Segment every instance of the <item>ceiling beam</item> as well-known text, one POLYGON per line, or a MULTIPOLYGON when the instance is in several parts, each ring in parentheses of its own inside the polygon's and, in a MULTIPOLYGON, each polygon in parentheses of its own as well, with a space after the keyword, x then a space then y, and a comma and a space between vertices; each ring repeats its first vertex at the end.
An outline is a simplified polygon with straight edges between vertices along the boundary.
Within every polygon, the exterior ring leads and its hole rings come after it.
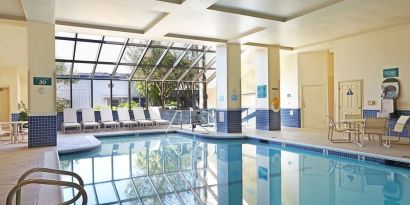
POLYGON ((46 23, 53 24, 55 23, 55 0, 34 0, 36 1, 28 0, 20 0, 21 5, 23 9, 27 21, 33 21, 46 23))
POLYGON ((264 44, 250 42, 246 42, 248 43, 242 44, 248 46, 263 47, 276 47, 282 50, 293 50, 293 47, 290 47, 278 45, 264 44))
POLYGON ((153 20, 145 27, 143 32, 145 33, 149 32, 152 28, 162 21, 163 19, 169 15, 169 13, 164 12, 159 15, 153 20))
POLYGON ((25 16, 18 16, 12 15, 0 14, 0 19, 8 20, 17 21, 26 21, 26 20, 25 16))
POLYGON ((210 38, 206 37, 194 36, 180 34, 168 33, 164 36, 166 37, 177 38, 183 39, 187 39, 200 41, 215 42, 222 43, 226 43, 229 41, 225 39, 210 38))
POLYGON ((115 66, 111 76, 111 79, 114 79, 114 75, 115 76, 120 63, 124 53, 126 49, 127 45, 129 41, 129 38, 127 38, 124 42, 122 49, 120 52, 120 55, 119 55, 115 66))
POLYGON ((216 63, 216 55, 205 67, 198 75, 193 78, 192 82, 197 82, 202 75, 206 73, 209 68, 212 67, 213 64, 216 63))
POLYGON ((147 45, 144 49, 133 70, 131 73, 130 78, 129 76, 129 80, 130 82, 133 78, 138 68, 146 54, 149 48, 153 41, 151 39, 147 44, 147 45))
POLYGON ((173 65, 163 78, 162 81, 166 81, 168 77, 172 72, 175 68, 180 62, 190 49, 192 46, 192 44, 191 44, 187 46, 185 50, 178 58, 174 63, 173 65))
POLYGON ((172 47, 173 43, 170 43, 166 49, 167 50, 164 50, 162 54, 157 61, 149 74, 146 79, 146 81, 149 81, 154 73, 155 72, 162 61, 163 60, 170 49, 172 47))
POLYGON ((268 14, 254 11, 246 9, 241 9, 230 7, 224 6, 220 6, 215 4, 211 6, 206 9, 222 12, 227 13, 237 14, 239 15, 252 17, 257 18, 274 21, 281 22, 285 22, 286 20, 287 19, 279 16, 277 16, 268 14))
POLYGON ((93 24, 82 23, 67 21, 56 20, 55 23, 57 25, 69 26, 73 27, 77 27, 93 29, 107 30, 111 31, 124 32, 138 34, 144 34, 144 30, 134 29, 127 28, 121 27, 108 26, 93 24))
POLYGON ((202 58, 210 49, 212 47, 208 47, 195 59, 184 73, 179 77, 177 81, 179 82, 182 81, 182 80, 189 72, 202 58))

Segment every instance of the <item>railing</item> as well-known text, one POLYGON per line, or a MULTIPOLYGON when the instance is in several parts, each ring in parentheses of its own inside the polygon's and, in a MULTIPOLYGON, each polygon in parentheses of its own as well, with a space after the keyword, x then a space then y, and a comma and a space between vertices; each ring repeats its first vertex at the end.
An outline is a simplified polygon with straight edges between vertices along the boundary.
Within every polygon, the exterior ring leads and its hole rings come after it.
POLYGON ((171 126, 172 126, 175 119, 178 113, 180 113, 180 128, 182 131, 182 112, 181 110, 177 110, 174 114, 170 122, 169 123, 169 124, 165 132, 167 134, 171 126))
POLYGON ((82 204, 85 205, 87 204, 87 195, 84 189, 84 184, 82 178, 77 174, 73 172, 64 171, 60 170, 45 168, 34 168, 27 171, 19 178, 18 182, 10 191, 7 196, 6 205, 11 205, 15 194, 16 196, 16 205, 21 205, 21 188, 26 185, 33 184, 51 185, 72 187, 79 191, 75 197, 68 201, 61 203, 61 205, 66 205, 71 204, 78 200, 82 196, 82 204), (69 175, 77 179, 78 183, 69 182, 65 181, 54 180, 44 179, 24 179, 31 174, 37 172, 50 173, 64 175, 69 175))

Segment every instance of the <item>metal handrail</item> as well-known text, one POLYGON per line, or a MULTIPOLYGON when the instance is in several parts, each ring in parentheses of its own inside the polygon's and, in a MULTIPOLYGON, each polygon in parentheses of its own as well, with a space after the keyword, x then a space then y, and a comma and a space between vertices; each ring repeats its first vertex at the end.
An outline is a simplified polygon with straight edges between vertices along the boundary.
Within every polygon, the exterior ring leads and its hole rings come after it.
MULTIPOLYGON (((65 186, 75 188, 77 189, 83 198, 82 205, 86 205, 88 200, 86 192, 82 186, 76 183, 64 181, 51 180, 47 179, 28 179, 23 181, 22 181, 13 187, 10 191, 7 196, 6 205, 12 205, 13 198, 16 192, 20 190, 23 186, 31 184, 55 185, 61 186, 65 186)), ((72 204, 72 200, 65 202, 59 204, 61 205, 65 205, 72 204)))
MULTIPOLYGON (((51 173, 63 175, 69 175, 77 179, 78 182, 80 186, 84 187, 84 184, 82 178, 77 174, 73 172, 65 171, 56 169, 44 168, 33 168, 23 173, 23 174, 19 179, 17 184, 16 186, 25 180, 30 174, 38 172, 51 173)), ((16 205, 20 205, 21 203, 21 189, 18 189, 16 192, 16 205)), ((81 194, 80 191, 74 198, 68 201, 63 203, 64 204, 70 204, 74 202, 80 198, 81 194)))
POLYGON ((169 129, 171 126, 176 117, 177 114, 180 113, 180 128, 182 131, 182 111, 180 110, 176 110, 176 111, 173 116, 165 132, 167 134, 169 129))

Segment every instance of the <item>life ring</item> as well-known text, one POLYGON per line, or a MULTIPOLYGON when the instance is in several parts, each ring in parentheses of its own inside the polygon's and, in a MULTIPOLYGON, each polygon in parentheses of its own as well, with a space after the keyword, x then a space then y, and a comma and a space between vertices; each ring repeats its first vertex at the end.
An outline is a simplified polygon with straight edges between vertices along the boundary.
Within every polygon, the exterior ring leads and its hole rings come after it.
POLYGON ((280 101, 278 97, 274 97, 272 101, 271 100, 271 105, 272 109, 274 112, 278 112, 280 109, 280 101))

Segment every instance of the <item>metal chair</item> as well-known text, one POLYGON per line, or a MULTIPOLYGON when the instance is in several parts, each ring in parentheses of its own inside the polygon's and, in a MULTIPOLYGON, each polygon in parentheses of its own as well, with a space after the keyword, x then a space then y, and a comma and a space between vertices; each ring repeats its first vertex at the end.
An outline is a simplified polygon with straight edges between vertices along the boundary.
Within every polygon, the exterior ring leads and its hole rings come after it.
POLYGON ((361 146, 362 148, 364 145, 364 135, 366 135, 366 133, 369 137, 370 139, 370 135, 376 135, 379 137, 379 141, 381 145, 382 143, 382 135, 383 137, 386 133, 387 127, 387 118, 367 118, 366 117, 365 122, 362 132, 363 135, 361 143, 360 142, 360 136, 357 143, 357 144, 361 146))
POLYGON ((335 122, 331 116, 327 116, 328 120, 329 120, 328 127, 328 140, 332 142, 333 143, 351 143, 352 141, 351 137, 354 132, 348 128, 346 123, 335 122), (348 137, 346 140, 345 138, 341 139, 334 139, 333 137, 334 131, 341 133, 348 133, 348 137), (342 126, 343 124, 343 128, 342 126))
POLYGON ((9 124, 4 123, 0 123, 0 138, 4 136, 7 136, 8 135, 11 142, 12 140, 13 134, 11 130, 12 130, 11 125, 9 124))
MULTIPOLYGON (((393 142, 395 144, 400 144, 399 141, 400 143, 401 136, 405 129, 407 129, 408 132, 407 133, 408 137, 410 134, 410 129, 407 123, 410 118, 410 116, 406 116, 402 115, 398 120, 396 123, 394 128, 393 131, 398 134, 398 138, 399 139, 395 140, 390 139, 394 136, 389 135, 383 144, 385 146, 389 148, 391 147, 391 143, 393 142)), ((405 144, 410 144, 410 137, 408 143, 402 143, 405 144)))

